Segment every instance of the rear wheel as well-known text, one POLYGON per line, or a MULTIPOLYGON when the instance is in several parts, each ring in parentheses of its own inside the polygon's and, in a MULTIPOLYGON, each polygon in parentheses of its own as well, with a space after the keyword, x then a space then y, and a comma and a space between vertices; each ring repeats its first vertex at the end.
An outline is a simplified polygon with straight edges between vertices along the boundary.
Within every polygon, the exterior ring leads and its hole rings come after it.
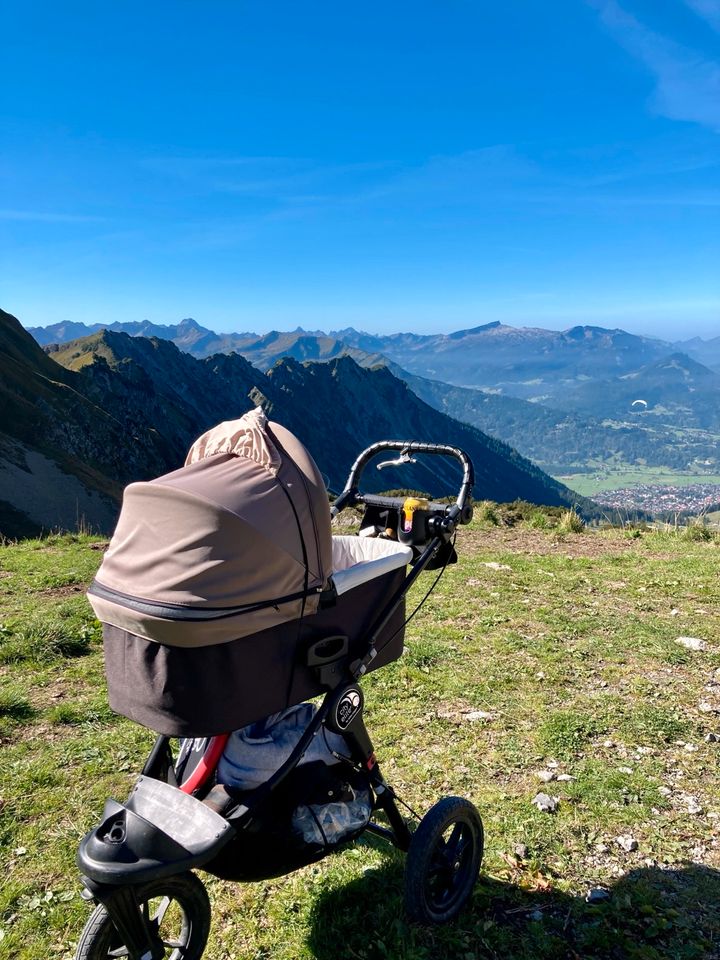
POLYGON ((484 840, 482 820, 473 804, 461 797, 446 797, 437 802, 421 821, 411 840, 405 871, 405 906, 409 919, 426 924, 438 924, 448 922, 460 912, 470 897, 478 875, 483 853, 484 840))
MULTIPOLYGON (((202 883, 194 874, 188 873, 138 886, 137 899, 145 921, 152 933, 153 939, 163 946, 164 952, 157 955, 172 960, 199 960, 203 954, 210 930, 210 905, 207 893, 202 883)), ((98 904, 83 930, 76 953, 76 960, 105 960, 130 956, 105 908, 98 904)))

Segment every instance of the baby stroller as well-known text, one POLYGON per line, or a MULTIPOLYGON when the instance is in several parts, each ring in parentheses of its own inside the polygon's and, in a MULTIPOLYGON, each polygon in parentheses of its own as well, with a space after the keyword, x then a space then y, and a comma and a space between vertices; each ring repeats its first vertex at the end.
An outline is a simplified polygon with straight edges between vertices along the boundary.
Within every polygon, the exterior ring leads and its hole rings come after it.
POLYGON ((227 880, 248 881, 281 876, 345 846, 366 831, 406 851, 405 907, 410 920, 442 924, 456 916, 472 893, 483 854, 483 827, 474 805, 460 797, 446 797, 435 804, 411 833, 392 787, 384 780, 363 717, 362 676, 399 658, 403 650, 406 593, 422 572, 455 562, 454 536, 457 525, 470 522, 473 467, 465 452, 451 446, 382 440, 362 452, 352 467, 345 488, 330 510, 325 486, 314 462, 295 436, 257 410, 206 433, 194 445, 183 468, 152 481, 128 486, 116 531, 88 596, 102 625, 111 708, 160 734, 126 803, 107 800, 100 824, 83 838, 77 856, 86 898, 97 904, 80 938, 75 960, 125 956, 139 960, 201 958, 210 929, 210 900, 194 868, 227 880), (398 451, 397 465, 419 453, 456 459, 463 470, 455 504, 364 494, 359 485, 364 468, 383 451, 398 451), (359 536, 332 537, 330 519, 351 505, 364 509, 359 536), (278 730, 279 751, 267 770, 247 770, 256 744, 267 766, 267 748, 278 730), (323 694, 319 705, 306 702, 323 694))

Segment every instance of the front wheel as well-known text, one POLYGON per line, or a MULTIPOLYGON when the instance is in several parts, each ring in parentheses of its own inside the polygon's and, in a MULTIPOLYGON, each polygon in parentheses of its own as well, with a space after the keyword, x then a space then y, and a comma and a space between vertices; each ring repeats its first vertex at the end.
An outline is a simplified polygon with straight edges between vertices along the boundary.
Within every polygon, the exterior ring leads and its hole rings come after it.
POLYGON ((482 821, 474 805, 465 799, 458 797, 445 797, 436 803, 423 818, 412 837, 407 857, 405 876, 405 909, 410 920, 427 924, 441 924, 453 919, 464 907, 471 894, 477 878, 483 854, 484 838, 482 821))
MULTIPOLYGON (((162 945, 164 952, 157 955, 172 960, 198 960, 202 957, 210 930, 210 904, 204 885, 194 874, 188 873, 140 885, 137 889, 137 900, 145 922, 152 932, 153 939, 162 945)), ((98 905, 85 926, 78 945, 75 960, 106 960, 130 956, 104 906, 98 905)))

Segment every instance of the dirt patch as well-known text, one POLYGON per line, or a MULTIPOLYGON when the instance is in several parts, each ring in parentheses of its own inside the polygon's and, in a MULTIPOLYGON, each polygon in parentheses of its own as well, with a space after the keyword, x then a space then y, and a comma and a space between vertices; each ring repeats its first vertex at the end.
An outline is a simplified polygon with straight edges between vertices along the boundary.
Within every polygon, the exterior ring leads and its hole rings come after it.
POLYGON ((498 527, 489 529, 462 531, 460 536, 473 547, 482 550, 501 550, 529 555, 564 556, 570 558, 590 558, 599 556, 632 554, 639 552, 637 541, 611 538, 591 532, 561 537, 556 535, 526 529, 498 527))
POLYGON ((69 584, 63 586, 48 588, 38 591, 39 596, 54 598, 61 598, 76 595, 80 593, 84 593, 87 589, 87 585, 79 584, 69 584))

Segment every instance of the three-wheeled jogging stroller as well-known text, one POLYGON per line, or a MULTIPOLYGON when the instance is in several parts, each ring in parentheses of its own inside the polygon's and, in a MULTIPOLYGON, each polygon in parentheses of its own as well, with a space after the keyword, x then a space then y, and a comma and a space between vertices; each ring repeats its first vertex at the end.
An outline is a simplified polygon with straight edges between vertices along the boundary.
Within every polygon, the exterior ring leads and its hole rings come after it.
POLYGON ((210 906, 204 886, 192 871, 195 867, 222 878, 245 881, 279 876, 318 860, 368 831, 407 852, 405 904, 410 919, 437 924, 453 918, 469 900, 483 853, 483 828, 475 806, 460 797, 446 797, 434 805, 412 833, 382 775, 363 718, 362 675, 399 658, 403 650, 406 593, 423 571, 453 563, 455 527, 472 519, 473 466, 461 449, 428 443, 384 441, 367 448, 358 458, 331 512, 319 469, 297 439, 258 410, 206 433, 193 447, 183 468, 150 482, 131 484, 126 490, 118 526, 88 596, 102 625, 111 707, 160 734, 126 803, 107 800, 100 825, 85 836, 77 853, 87 898, 97 905, 80 938, 76 960, 126 956, 139 960, 201 958, 210 929, 210 906), (399 451, 398 464, 418 453, 455 458, 463 470, 455 504, 362 494, 359 485, 363 469, 382 451, 399 451), (359 536, 332 537, 330 518, 351 505, 365 508, 359 536), (277 730, 278 753, 266 751, 277 730), (324 693, 319 706, 306 702, 324 693))

